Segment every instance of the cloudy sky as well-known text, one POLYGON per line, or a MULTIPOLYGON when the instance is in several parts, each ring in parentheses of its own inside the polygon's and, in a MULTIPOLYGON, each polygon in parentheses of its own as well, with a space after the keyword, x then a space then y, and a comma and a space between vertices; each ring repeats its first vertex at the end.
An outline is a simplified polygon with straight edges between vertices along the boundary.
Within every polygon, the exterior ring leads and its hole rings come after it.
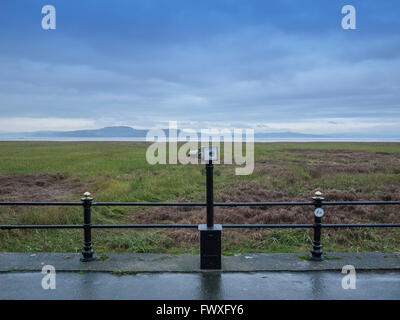
POLYGON ((64 0, 0 0, 0 131, 64 130, 94 128, 112 125, 127 125, 137 128, 166 127, 169 120, 177 120, 180 127, 193 128, 225 127, 254 128, 259 131, 293 131, 311 133, 367 132, 400 133, 400 2, 396 0, 349 0, 345 1, 323 0, 244 1, 240 0, 150 0, 143 1, 64 0), (342 6, 352 4, 357 10, 357 30, 342 30, 342 6), (56 30, 42 30, 42 7, 48 3, 56 8, 56 30))

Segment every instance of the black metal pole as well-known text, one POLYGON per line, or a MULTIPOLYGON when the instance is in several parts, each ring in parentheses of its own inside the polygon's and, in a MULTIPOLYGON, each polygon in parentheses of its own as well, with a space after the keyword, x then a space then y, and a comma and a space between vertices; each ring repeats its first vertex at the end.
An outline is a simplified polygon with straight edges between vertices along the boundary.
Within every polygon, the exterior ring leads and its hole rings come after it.
POLYGON ((89 192, 85 192, 83 199, 82 197, 81 199, 84 210, 84 222, 83 226, 84 232, 84 244, 82 252, 82 258, 80 259, 82 262, 86 262, 95 260, 96 258, 93 251, 91 235, 91 208, 93 199, 90 194, 89 192))
POLYGON ((206 164, 206 192, 207 214, 207 227, 211 229, 214 225, 214 201, 213 196, 214 192, 213 187, 213 170, 214 166, 212 160, 211 161, 210 159, 208 164, 206 164))
POLYGON ((213 196, 214 192, 213 187, 213 168, 214 166, 211 159, 206 165, 206 194, 207 216, 207 223, 205 224, 199 225, 200 237, 200 269, 221 269, 221 238, 222 226, 219 224, 214 225, 214 201, 213 196))
MULTIPOLYGON (((322 261, 323 259, 323 255, 321 241, 321 230, 322 216, 317 216, 316 211, 314 213, 314 223, 313 227, 314 231, 314 237, 310 259, 314 261, 322 261)), ((324 199, 322 196, 321 192, 317 191, 314 195, 313 200, 315 204, 315 209, 322 208, 322 202, 324 199)), ((322 213, 323 215, 323 210, 322 213)))

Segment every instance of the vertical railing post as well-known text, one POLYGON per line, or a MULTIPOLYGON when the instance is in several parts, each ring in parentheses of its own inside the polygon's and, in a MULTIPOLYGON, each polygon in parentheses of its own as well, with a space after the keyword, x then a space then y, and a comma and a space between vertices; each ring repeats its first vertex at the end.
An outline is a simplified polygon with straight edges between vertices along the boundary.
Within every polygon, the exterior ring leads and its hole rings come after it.
POLYGON ((322 216, 324 215, 324 211, 322 207, 322 202, 324 199, 321 192, 317 191, 316 193, 315 191, 315 196, 312 198, 315 204, 314 217, 314 223, 313 227, 314 231, 314 237, 310 259, 314 261, 322 261, 323 259, 323 255, 321 241, 321 230, 322 216))
POLYGON ((213 197, 214 193, 213 178, 213 172, 214 166, 212 160, 209 160, 209 162, 206 166, 206 192, 207 214, 207 227, 211 229, 214 225, 214 201, 213 197))
POLYGON ((82 197, 81 199, 84 210, 84 222, 83 226, 84 232, 84 244, 82 252, 82 258, 80 259, 82 262, 86 262, 95 260, 96 258, 93 251, 91 235, 91 209, 93 198, 92 198, 90 193, 85 191, 83 199, 82 197))
POLYGON ((206 194, 207 216, 207 223, 199 225, 200 237, 200 269, 221 269, 221 241, 222 225, 218 224, 214 225, 214 197, 213 170, 214 166, 212 160, 210 160, 206 165, 206 194))

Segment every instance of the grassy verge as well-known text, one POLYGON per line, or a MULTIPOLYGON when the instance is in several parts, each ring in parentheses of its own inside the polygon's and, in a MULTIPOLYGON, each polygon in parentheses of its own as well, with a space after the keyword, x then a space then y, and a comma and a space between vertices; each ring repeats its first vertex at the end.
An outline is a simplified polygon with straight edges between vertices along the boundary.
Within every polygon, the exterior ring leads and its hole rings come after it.
MULTIPOLYGON (((68 200, 78 201, 84 191, 90 190, 97 201, 203 201, 205 196, 205 179, 203 167, 194 165, 148 165, 145 159, 147 144, 140 142, 0 142, 0 201, 15 200, 51 201, 68 200)), ((308 201, 316 189, 320 189, 328 200, 400 200, 400 144, 394 143, 258 143, 255 147, 255 170, 251 176, 235 176, 233 165, 217 165, 215 171, 216 201, 308 201)), ((198 232, 194 230, 93 230, 93 241, 96 252, 162 252, 167 253, 198 252, 198 232)), ((312 230, 275 230, 224 230, 223 235, 223 250, 225 254, 253 252, 303 252, 311 249, 312 230)), ((80 252, 82 245, 82 230, 15 230, 0 232, 0 251, 33 251, 80 252)), ((94 208, 93 213, 93 223, 204 223, 206 211, 202 208, 141 208, 114 207, 110 208, 94 208)), ((396 229, 341 229, 337 230, 323 230, 323 244, 326 251, 400 251, 400 232, 396 229)), ((312 208, 216 208, 216 223, 313 223, 312 208)), ((0 224, 82 224, 82 208, 48 207, 0 207, 0 224)), ((328 223, 367 222, 400 223, 400 215, 395 207, 352 207, 327 208, 324 221, 328 223)))

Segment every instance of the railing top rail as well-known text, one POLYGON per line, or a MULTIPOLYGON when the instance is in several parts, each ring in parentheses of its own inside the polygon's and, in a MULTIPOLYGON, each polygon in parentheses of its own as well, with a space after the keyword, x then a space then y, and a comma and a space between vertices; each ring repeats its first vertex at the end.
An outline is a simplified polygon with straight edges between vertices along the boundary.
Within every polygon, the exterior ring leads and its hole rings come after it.
POLYGON ((23 206, 21 205, 28 206, 82 206, 82 202, 18 202, 12 201, 14 202, 0 202, 0 206, 23 206))
MULTIPOLYGON (((315 205, 314 201, 309 202, 215 202, 213 206, 284 206, 288 205, 295 206, 308 206, 315 205)), ((323 205, 400 205, 400 201, 321 201, 320 204, 323 205)))
POLYGON ((400 205, 400 201, 321 201, 321 204, 324 205, 400 205))
POLYGON ((202 206, 206 206, 206 202, 94 202, 93 201, 92 206, 167 206, 167 207, 171 206, 175 206, 179 207, 184 206, 191 206, 195 207, 202 206))
MULTIPOLYGON (((92 202, 92 206, 174 206, 178 207, 183 206, 192 207, 207 206, 206 202, 92 202)), ((311 206, 316 204, 313 200, 308 202, 214 202, 213 205, 220 207, 258 206, 311 206)), ((0 206, 76 206, 81 206, 83 202, 27 202, 9 201, 7 202, 0 202, 0 206)), ((321 201, 320 204, 329 206, 340 205, 400 205, 400 201, 321 201)))

